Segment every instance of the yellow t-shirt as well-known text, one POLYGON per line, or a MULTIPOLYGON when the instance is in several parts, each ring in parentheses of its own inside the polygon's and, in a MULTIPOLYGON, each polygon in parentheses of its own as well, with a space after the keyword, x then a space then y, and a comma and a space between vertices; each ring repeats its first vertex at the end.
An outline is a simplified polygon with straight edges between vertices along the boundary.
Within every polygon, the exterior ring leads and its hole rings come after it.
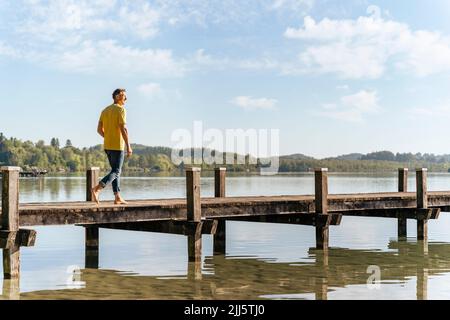
POLYGON ((102 123, 104 131, 104 150, 124 150, 125 143, 120 130, 120 124, 126 124, 126 111, 124 107, 116 104, 112 104, 104 109, 101 114, 100 119, 102 123))

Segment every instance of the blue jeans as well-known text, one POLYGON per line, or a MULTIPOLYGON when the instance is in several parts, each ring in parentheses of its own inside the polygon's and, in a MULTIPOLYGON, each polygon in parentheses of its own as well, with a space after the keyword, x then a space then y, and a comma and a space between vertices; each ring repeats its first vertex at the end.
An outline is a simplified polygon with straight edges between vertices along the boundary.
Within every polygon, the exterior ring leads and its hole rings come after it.
POLYGON ((100 184, 103 188, 110 183, 112 183, 113 192, 115 193, 120 192, 120 176, 124 160, 124 151, 114 150, 105 150, 111 167, 111 172, 103 178, 100 182, 100 184))

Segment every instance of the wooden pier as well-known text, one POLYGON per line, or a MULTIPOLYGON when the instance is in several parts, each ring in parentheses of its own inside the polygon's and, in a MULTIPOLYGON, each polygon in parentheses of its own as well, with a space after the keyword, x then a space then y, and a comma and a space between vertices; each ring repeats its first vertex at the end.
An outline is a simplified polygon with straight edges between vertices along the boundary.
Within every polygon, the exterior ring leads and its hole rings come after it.
POLYGON ((307 225, 315 227, 316 249, 327 253, 329 242, 329 227, 340 225, 343 216, 375 217, 396 219, 398 224, 398 236, 400 240, 407 236, 406 224, 407 218, 417 220, 417 239, 427 241, 427 220, 438 218, 441 211, 450 211, 450 191, 427 192, 427 169, 416 169, 417 192, 407 192, 406 185, 408 169, 399 169, 399 192, 328 195, 328 169, 315 169, 315 195, 226 197, 225 190, 226 170, 218 167, 215 171, 215 197, 200 198, 200 168, 186 168, 186 198, 174 199, 139 200, 130 201, 128 205, 115 205, 111 202, 102 202, 99 206, 92 201, 90 190, 99 180, 99 168, 91 168, 87 171, 86 201, 50 203, 19 203, 19 167, 2 167, 2 201, 0 239, 0 247, 3 251, 4 279, 18 279, 20 271, 20 246, 34 246, 37 232, 21 227, 55 225, 77 225, 86 228, 86 268, 97 268, 99 252, 99 228, 169 233, 187 236, 188 259, 201 269, 201 254, 202 234, 213 234, 214 254, 226 254, 226 220, 307 225))

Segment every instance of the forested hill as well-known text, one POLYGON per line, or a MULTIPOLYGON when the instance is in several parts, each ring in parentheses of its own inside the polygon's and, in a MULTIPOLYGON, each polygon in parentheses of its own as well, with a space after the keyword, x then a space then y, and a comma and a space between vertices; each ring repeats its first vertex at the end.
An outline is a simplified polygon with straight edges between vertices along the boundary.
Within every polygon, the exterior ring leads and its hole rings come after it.
MULTIPOLYGON (((34 168, 56 172, 82 172, 88 167, 97 166, 104 170, 108 169, 108 163, 101 145, 87 148, 76 148, 68 139, 62 146, 57 138, 52 138, 48 145, 43 141, 34 142, 21 140, 14 138, 8 138, 0 133, 0 165, 21 166, 25 171, 34 168)), ((279 172, 304 172, 316 167, 326 167, 333 172, 371 172, 394 171, 401 167, 415 168, 420 167, 426 167, 431 171, 447 172, 450 167, 450 155, 445 155, 401 153, 394 153, 387 151, 380 151, 367 154, 356 153, 323 159, 318 159, 302 154, 280 156, 279 167, 279 172)), ((125 171, 173 172, 183 169, 184 163, 174 164, 171 160, 172 149, 168 147, 153 147, 136 144, 132 145, 134 152, 131 158, 126 160, 124 166, 125 171)), ((259 166, 257 160, 246 156, 246 164, 227 164, 226 166, 230 171, 245 172, 258 172, 259 166)), ((215 164, 207 165, 203 163, 202 168, 211 170, 215 164)))

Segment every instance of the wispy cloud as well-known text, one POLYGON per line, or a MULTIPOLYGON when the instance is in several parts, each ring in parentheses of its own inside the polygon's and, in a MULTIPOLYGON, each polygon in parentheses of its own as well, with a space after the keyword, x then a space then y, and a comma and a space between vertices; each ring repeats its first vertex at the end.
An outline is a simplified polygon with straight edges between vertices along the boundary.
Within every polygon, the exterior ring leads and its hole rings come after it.
POLYGON ((369 91, 363 90, 354 94, 341 97, 339 103, 330 103, 322 105, 322 110, 317 113, 318 115, 351 122, 364 122, 364 116, 378 112, 380 108, 378 104, 378 97, 376 91, 369 91))
POLYGON ((276 99, 264 98, 254 98, 250 96, 237 96, 231 100, 231 103, 242 108, 246 110, 274 110, 278 102, 276 99))
POLYGON ((432 117, 446 117, 444 118, 450 117, 450 102, 442 104, 436 106, 426 107, 418 107, 412 108, 410 114, 414 117, 419 117, 421 118, 425 116, 432 117))
POLYGON ((63 38, 76 35, 82 39, 93 38, 101 34, 105 34, 109 37, 114 34, 139 37, 144 39, 152 37, 157 34, 160 20, 160 13, 158 9, 151 6, 148 2, 141 0, 132 1, 102 0, 50 0, 46 1, 22 0, 21 14, 27 18, 17 25, 18 33, 30 35, 39 39, 51 42, 59 42, 63 38))
POLYGON ((3 56, 15 58, 20 57, 20 53, 14 48, 0 41, 0 56, 3 56))
POLYGON ((113 74, 125 76, 140 75, 149 77, 153 76, 160 77, 175 77, 183 75, 184 71, 184 67, 183 63, 176 61, 174 58, 171 50, 155 49, 141 49, 118 45, 115 40, 103 40, 96 42, 87 41, 82 43, 80 47, 47 57, 40 57, 36 58, 51 64, 52 64, 65 71, 109 75, 113 74))
POLYGON ((303 26, 299 28, 288 27, 283 35, 288 39, 297 39, 311 43, 298 56, 300 66, 295 69, 296 72, 334 73, 343 78, 351 79, 370 78, 378 78, 385 74, 386 70, 391 66, 398 70, 412 73, 418 76, 424 76, 450 70, 450 38, 434 31, 420 30, 414 31, 407 24, 391 20, 387 20, 380 16, 380 11, 371 6, 371 12, 376 12, 371 16, 362 16, 354 20, 335 20, 326 18, 318 22, 311 17, 305 17, 303 26))
POLYGON ((146 83, 138 86, 137 91, 146 97, 152 99, 159 97, 163 92, 163 91, 159 83, 146 83))

